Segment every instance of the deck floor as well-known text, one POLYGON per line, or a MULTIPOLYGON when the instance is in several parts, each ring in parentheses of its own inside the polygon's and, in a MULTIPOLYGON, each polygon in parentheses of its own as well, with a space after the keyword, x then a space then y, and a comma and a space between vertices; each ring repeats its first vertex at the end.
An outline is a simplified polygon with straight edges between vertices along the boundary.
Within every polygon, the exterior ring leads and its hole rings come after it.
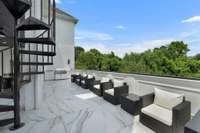
MULTIPOLYGON (((107 102, 101 98, 97 96, 88 90, 85 90, 72 83, 68 80, 62 80, 58 81, 45 81, 44 93, 44 97, 42 107, 37 110, 27 111, 22 113, 22 119, 26 124, 24 127, 11 133, 155 133, 149 129, 141 124, 138 120, 138 116, 134 117, 130 115, 121 109, 120 106, 115 106, 107 102)), ((8 127, 0 128, 0 133, 9 133, 8 127)))

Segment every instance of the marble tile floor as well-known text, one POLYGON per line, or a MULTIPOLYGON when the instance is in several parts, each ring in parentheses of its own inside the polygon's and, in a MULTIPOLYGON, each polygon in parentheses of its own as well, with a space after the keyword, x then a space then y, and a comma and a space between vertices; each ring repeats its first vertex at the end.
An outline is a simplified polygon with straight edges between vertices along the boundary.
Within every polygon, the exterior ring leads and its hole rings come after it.
MULTIPOLYGON (((70 82, 70 80, 58 80, 56 81, 45 81, 44 94, 43 104, 40 109, 30 111, 22 112, 22 121, 26 123, 24 127, 18 130, 14 131, 10 131, 7 129, 11 126, 0 128, 0 133, 155 133, 143 125, 139 121, 139 116, 134 117, 130 115, 121 109, 120 106, 115 106, 105 101, 88 90, 85 90, 78 86, 70 82)), ((5 113, 0 115, 0 118, 5 117, 12 114, 5 113)))

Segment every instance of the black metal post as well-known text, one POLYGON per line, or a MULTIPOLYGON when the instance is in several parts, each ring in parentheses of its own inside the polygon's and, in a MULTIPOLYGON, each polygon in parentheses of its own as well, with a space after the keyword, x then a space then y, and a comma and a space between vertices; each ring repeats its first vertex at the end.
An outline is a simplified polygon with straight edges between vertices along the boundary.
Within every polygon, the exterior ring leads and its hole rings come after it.
MULTIPOLYGON (((53 36, 55 43, 56 41, 56 4, 55 0, 53 0, 53 36)), ((55 54, 56 52, 56 46, 53 46, 54 50, 53 50, 55 54)), ((53 57, 51 58, 53 59, 53 57)), ((53 64, 53 60, 52 61, 53 64)))
POLYGON ((3 73, 4 69, 4 61, 3 57, 4 59, 3 54, 3 50, 1 54, 1 58, 2 66, 1 65, 2 69, 1 71, 2 71, 1 84, 1 91, 3 91, 3 83, 4 71, 3 73))
POLYGON ((55 0, 53 0, 53 32, 54 42, 56 39, 56 5, 55 0))
POLYGON ((2 78, 4 78, 4 54, 2 50, 2 78))
POLYGON ((25 123, 21 123, 20 114, 20 89, 19 91, 20 85, 20 68, 19 51, 19 47, 17 39, 18 35, 16 28, 17 24, 17 19, 15 19, 15 24, 14 28, 15 26, 14 33, 14 126, 9 129, 14 130, 15 130, 25 125, 23 124, 25 123))
POLYGON ((14 85, 13 79, 14 81, 13 76, 14 72, 13 71, 13 49, 11 47, 10 51, 11 57, 11 62, 10 60, 11 66, 10 65, 11 69, 11 73, 12 81, 11 87, 12 93, 14 91, 13 87, 14 88, 13 84, 14 85))

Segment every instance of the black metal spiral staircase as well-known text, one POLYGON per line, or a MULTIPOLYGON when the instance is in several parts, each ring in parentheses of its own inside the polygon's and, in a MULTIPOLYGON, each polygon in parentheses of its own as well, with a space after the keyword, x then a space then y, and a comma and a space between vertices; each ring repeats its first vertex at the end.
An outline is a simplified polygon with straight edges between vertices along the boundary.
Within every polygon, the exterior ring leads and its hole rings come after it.
POLYGON ((31 79, 31 75, 36 74, 44 74, 44 65, 53 65, 53 57, 56 53, 55 48, 55 0, 48 0, 48 22, 46 23, 41 20, 36 18, 31 15, 31 1, 23 0, 1 0, 13 16, 15 19, 15 28, 13 42, 14 40, 13 53, 14 61, 13 66, 13 70, 12 81, 13 79, 12 91, 8 93, 0 93, 0 98, 14 99, 14 106, 8 105, 0 105, 0 112, 7 112, 14 111, 14 118, 10 118, 2 120, 0 120, 0 126, 4 126, 9 124, 14 123, 13 129, 17 129, 23 126, 20 119, 20 95, 19 91, 24 82, 31 79), (25 31, 33 32, 38 30, 39 35, 32 37, 26 37, 25 31), (27 11, 30 11, 30 16, 25 19, 21 19, 27 11), (49 13, 52 11, 52 14, 49 13))

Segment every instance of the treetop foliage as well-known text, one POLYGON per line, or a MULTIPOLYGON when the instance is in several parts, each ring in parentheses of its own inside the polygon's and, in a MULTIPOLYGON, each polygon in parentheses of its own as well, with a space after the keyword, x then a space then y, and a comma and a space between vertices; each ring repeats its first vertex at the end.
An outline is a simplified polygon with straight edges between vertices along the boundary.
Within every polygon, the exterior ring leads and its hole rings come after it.
POLYGON ((103 71, 125 72, 128 73, 137 73, 157 75, 164 76, 170 76, 192 78, 200 78, 200 54, 198 54, 192 57, 187 56, 187 53, 190 51, 187 44, 186 44, 182 41, 174 41, 170 43, 170 44, 162 46, 161 47, 152 49, 153 50, 148 50, 142 53, 136 53, 132 52, 130 53, 126 53, 124 57, 122 58, 119 57, 113 52, 106 54, 101 53, 101 52, 96 49, 91 49, 90 51, 86 51, 81 47, 75 47, 75 65, 77 69, 85 69, 103 71))

